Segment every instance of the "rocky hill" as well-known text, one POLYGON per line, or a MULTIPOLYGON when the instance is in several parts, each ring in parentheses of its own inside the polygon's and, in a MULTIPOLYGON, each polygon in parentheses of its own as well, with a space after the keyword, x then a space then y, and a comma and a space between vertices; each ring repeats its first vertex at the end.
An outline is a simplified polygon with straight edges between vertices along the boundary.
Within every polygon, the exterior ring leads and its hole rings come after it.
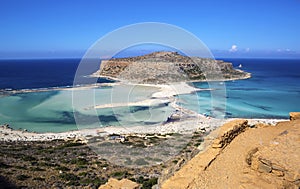
POLYGON ((100 70, 94 74, 97 76, 110 77, 136 83, 164 83, 186 81, 194 81, 198 80, 203 81, 217 80, 219 81, 223 80, 242 79, 249 78, 250 74, 246 72, 233 68, 232 64, 221 60, 215 60, 207 58, 193 57, 183 56, 176 52, 155 52, 153 53, 141 56, 124 58, 113 58, 109 60, 102 60, 100 70))
POLYGON ((290 121, 279 122, 276 126, 260 123, 251 126, 246 120, 235 120, 224 125, 207 137, 206 140, 209 144, 209 139, 213 140, 208 148, 202 152, 198 154, 178 171, 174 173, 172 177, 162 182, 161 189, 178 188, 195 188, 199 189, 210 188, 218 189, 229 188, 258 188, 262 189, 279 188, 290 188, 296 189, 300 188, 300 158, 300 142, 299 144, 300 136, 300 113, 291 113, 290 121), (215 135, 218 137, 211 137, 215 135))

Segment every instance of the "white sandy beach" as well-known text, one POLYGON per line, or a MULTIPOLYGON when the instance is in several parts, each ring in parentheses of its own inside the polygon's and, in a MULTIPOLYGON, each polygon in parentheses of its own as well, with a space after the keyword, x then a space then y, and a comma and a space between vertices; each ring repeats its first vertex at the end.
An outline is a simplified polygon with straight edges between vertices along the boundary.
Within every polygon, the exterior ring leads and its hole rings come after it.
POLYGON ((204 90, 208 90, 206 89, 201 89, 195 88, 191 86, 186 83, 182 82, 183 83, 178 83, 170 85, 164 85, 144 84, 134 84, 137 86, 145 86, 159 88, 159 91, 152 94, 151 98, 140 101, 135 102, 117 103, 111 103, 107 104, 97 105, 93 107, 89 107, 88 109, 93 108, 97 109, 106 108, 118 107, 127 106, 151 106, 165 103, 169 103, 174 101, 174 96, 177 95, 184 94, 188 94, 194 92, 204 90))
MULTIPOLYGON (((0 127, 0 141, 47 141, 57 139, 70 140, 79 139, 83 140, 87 137, 111 134, 115 133, 118 134, 134 134, 159 133, 163 134, 170 133, 193 133, 194 131, 203 130, 209 132, 229 121, 234 119, 217 119, 205 116, 184 108, 178 105, 174 96, 180 94, 186 94, 201 90, 193 87, 184 82, 171 85, 165 85, 137 84, 139 85, 153 87, 158 87, 159 91, 152 94, 152 98, 136 102, 121 103, 98 105, 91 107, 96 109, 101 108, 116 107, 125 106, 150 106, 163 103, 169 103, 176 110, 176 114, 179 114, 180 120, 175 121, 153 126, 145 126, 119 127, 113 126, 101 128, 78 130, 59 133, 35 133, 18 130, 14 130, 6 126, 0 127)), ((280 121, 284 121, 286 120, 268 119, 248 119, 250 126, 259 123, 264 123, 274 125, 280 121)), ((79 87, 77 88, 67 88, 62 90, 78 90, 83 88, 79 87)), ((84 86, 84 89, 93 88, 96 86, 84 86)))
MULTIPOLYGON (((71 131, 59 133, 36 133, 18 130, 14 130, 5 126, 0 126, 0 141, 49 141, 57 139, 70 140, 80 139, 84 141, 86 137, 97 136, 102 136, 110 134, 144 134, 149 133, 153 134, 156 133, 164 134, 171 133, 192 133, 195 131, 204 130, 209 132, 210 131, 221 126, 225 123, 231 121, 235 119, 222 119, 207 118, 200 115, 200 116, 188 118, 178 121, 155 126, 144 126, 122 127, 109 127, 71 131)), ((261 123, 272 125, 276 125, 276 123, 283 121, 288 121, 281 119, 247 119, 250 125, 261 123)))

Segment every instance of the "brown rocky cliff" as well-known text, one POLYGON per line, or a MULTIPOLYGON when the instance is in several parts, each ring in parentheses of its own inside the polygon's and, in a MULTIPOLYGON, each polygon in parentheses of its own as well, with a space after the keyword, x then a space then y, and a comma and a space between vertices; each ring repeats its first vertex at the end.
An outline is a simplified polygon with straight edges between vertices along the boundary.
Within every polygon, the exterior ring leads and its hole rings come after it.
POLYGON ((262 124, 253 128, 248 127, 244 128, 239 122, 229 122, 226 127, 221 127, 219 131, 213 134, 218 134, 217 139, 213 141, 213 146, 211 146, 205 151, 197 155, 180 170, 174 174, 174 176, 162 183, 161 188, 165 189, 172 188, 176 189, 193 188, 197 189, 206 188, 260 188, 265 189, 274 188, 293 188, 298 189, 300 185, 300 119, 290 121, 282 122, 274 126, 264 125, 262 124))
MULTIPOLYGON (((247 126, 247 120, 234 120, 224 125, 220 128, 212 133, 206 140, 209 144, 211 142, 207 139, 213 136, 218 135, 212 142, 212 146, 197 155, 185 165, 182 168, 182 169, 175 173, 173 177, 164 182, 164 180, 161 188, 165 189, 170 188, 188 188, 191 184, 195 182, 196 176, 201 172, 206 170, 222 151, 224 147, 228 145, 237 135, 245 130, 247 126)), ((208 145, 207 143, 203 145, 208 145)))

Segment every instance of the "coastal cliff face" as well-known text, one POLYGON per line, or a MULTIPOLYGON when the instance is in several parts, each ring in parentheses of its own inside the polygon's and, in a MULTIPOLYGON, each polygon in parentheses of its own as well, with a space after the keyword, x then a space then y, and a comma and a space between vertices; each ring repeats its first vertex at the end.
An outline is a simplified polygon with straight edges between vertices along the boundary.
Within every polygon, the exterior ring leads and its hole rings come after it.
POLYGON ((175 188, 193 188, 197 189, 212 188, 259 188, 263 189, 276 188, 300 188, 300 170, 299 166, 300 162, 300 145, 299 141, 300 127, 300 117, 296 116, 300 113, 291 113, 291 121, 280 122, 275 126, 266 125, 262 123, 250 126, 246 120, 238 120, 232 121, 224 125, 218 130, 214 131, 206 140, 216 134, 217 136, 206 150, 198 154, 178 171, 173 174, 173 176, 166 180, 162 180, 161 189, 175 188))
POLYGON ((183 56, 176 52, 156 52, 141 56, 125 58, 115 58, 108 60, 102 60, 100 70, 95 74, 96 76, 109 77, 136 83, 163 83, 187 81, 201 81, 218 80, 243 79, 251 77, 249 73, 239 70, 233 68, 232 64, 221 60, 216 60, 205 58, 183 56))

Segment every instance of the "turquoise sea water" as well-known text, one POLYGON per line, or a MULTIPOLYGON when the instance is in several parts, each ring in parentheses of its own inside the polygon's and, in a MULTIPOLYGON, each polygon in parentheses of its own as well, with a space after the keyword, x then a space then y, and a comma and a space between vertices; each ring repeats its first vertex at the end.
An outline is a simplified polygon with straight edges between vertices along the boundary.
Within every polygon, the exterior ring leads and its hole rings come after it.
POLYGON ((154 125, 166 120, 172 109, 168 106, 136 106, 132 107, 128 106, 112 108, 106 108, 94 110, 92 107, 96 105, 101 105, 105 104, 135 102, 149 98, 153 92, 157 91, 158 88, 134 86, 116 86, 112 87, 104 87, 96 89, 91 89, 77 90, 74 92, 83 96, 77 95, 75 110, 72 101, 72 91, 68 90, 22 93, 0 98, 1 109, 0 114, 0 119, 1 123, 9 123, 12 127, 16 129, 20 128, 38 132, 60 132, 78 129, 75 121, 74 114, 78 120, 83 120, 84 124, 80 124, 80 129, 89 128, 97 128, 107 126, 123 126, 146 125, 154 125), (85 97, 87 93, 91 93, 95 94, 95 99, 91 101, 85 97))
MULTIPOLYGON (((288 60, 252 59, 232 59, 227 61, 233 62, 236 67, 240 64, 242 64, 242 69, 251 73, 253 73, 251 79, 230 81, 225 82, 225 88, 226 97, 224 102, 226 105, 224 109, 219 110, 223 112, 225 117, 244 118, 289 118, 289 112, 296 111, 300 111, 300 60, 288 60)), ((194 94, 180 95, 180 103, 185 107, 201 113, 211 115, 214 110, 218 108, 212 106, 211 91, 201 91, 194 94)), ((209 88, 208 83, 203 82, 193 83, 194 87, 205 88, 209 88)), ((219 100, 217 97, 215 101, 219 100)))
MULTIPOLYGON (((12 127, 16 129, 20 128, 38 132, 59 132, 77 129, 74 116, 81 121, 80 128, 96 128, 106 126, 111 126, 154 125, 163 122, 171 113, 173 109, 167 105, 151 106, 139 106, 97 109, 97 112, 89 108, 95 105, 115 103, 133 102, 149 98, 153 92, 157 91, 156 88, 129 86, 115 86, 113 87, 103 87, 93 90, 95 102, 88 98, 86 94, 91 92, 88 90, 83 90, 79 91, 75 109, 73 109, 72 94, 71 90, 51 90, 43 92, 20 93, 0 97, 0 124, 9 123, 12 127)), ((300 60, 244 59, 226 60, 232 62, 234 66, 243 65, 242 69, 252 73, 252 78, 244 80, 229 81, 225 82, 225 101, 220 103, 225 103, 225 107, 212 106, 212 101, 218 101, 218 98, 211 99, 211 91, 200 91, 196 93, 183 95, 178 96, 180 105, 198 112, 214 116, 214 112, 218 111, 224 113, 225 117, 264 118, 288 118, 288 113, 292 111, 300 111, 300 60)), ((21 63, 15 62, 0 62, 0 89, 13 88, 11 89, 33 88, 62 87, 68 85, 72 85, 75 69, 78 64, 78 60, 64 62, 64 60, 48 60, 40 67, 44 70, 39 70, 37 65, 41 63, 35 59, 34 63, 27 60, 21 63), (32 67, 32 74, 24 73, 20 71, 16 74, 12 72, 17 65, 22 66, 28 70, 32 67), (52 75, 56 77, 49 77, 52 75)), ((210 88, 206 82, 193 83, 194 87, 205 88, 210 88)))

